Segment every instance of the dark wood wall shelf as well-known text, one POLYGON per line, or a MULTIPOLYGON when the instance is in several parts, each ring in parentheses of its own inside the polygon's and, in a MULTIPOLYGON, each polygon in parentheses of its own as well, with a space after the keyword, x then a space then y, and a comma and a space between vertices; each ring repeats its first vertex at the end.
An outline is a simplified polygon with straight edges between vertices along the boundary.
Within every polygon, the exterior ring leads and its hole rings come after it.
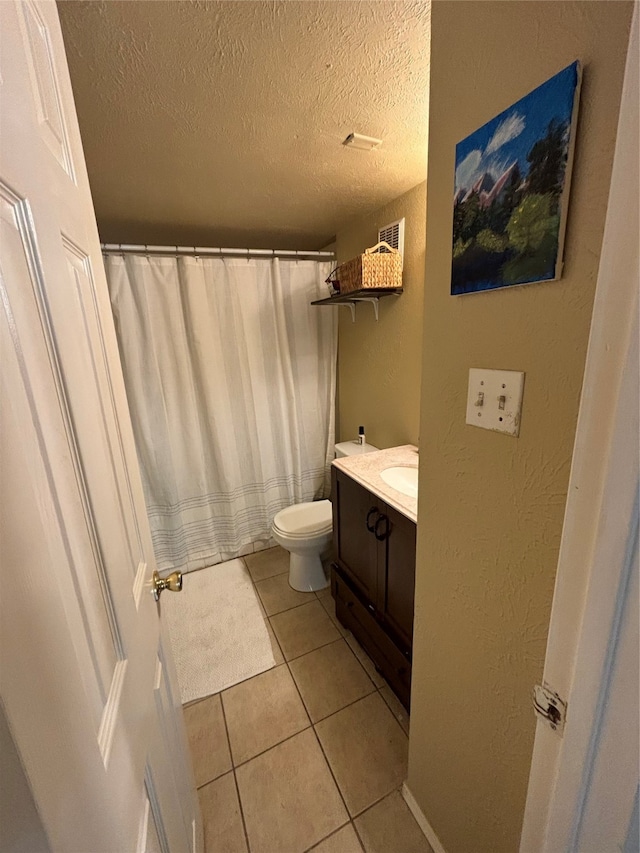
POLYGON ((379 299, 388 296, 399 295, 403 293, 403 288, 370 288, 353 291, 343 294, 339 294, 323 299, 311 302, 312 305, 321 306, 338 306, 342 305, 351 309, 352 322, 355 322, 355 307, 358 302, 368 302, 373 305, 376 322, 378 319, 378 309, 379 299))

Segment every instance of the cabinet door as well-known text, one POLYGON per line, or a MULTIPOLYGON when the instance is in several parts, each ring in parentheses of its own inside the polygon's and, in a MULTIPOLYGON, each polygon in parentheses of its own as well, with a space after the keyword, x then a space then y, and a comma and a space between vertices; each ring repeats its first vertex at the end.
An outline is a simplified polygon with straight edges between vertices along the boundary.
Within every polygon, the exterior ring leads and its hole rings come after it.
POLYGON ((378 584, 379 596, 378 603, 379 617, 394 636, 406 652, 410 652, 412 644, 414 603, 416 544, 416 525, 403 515, 384 503, 380 509, 388 519, 388 525, 383 519, 375 530, 383 539, 378 541, 378 567, 379 573, 378 584))
POLYGON ((348 476, 333 467, 332 473, 333 524, 334 528, 334 550, 337 563, 364 598, 375 605, 378 597, 377 545, 375 537, 367 526, 372 527, 372 523, 378 517, 382 504, 378 499, 348 476))

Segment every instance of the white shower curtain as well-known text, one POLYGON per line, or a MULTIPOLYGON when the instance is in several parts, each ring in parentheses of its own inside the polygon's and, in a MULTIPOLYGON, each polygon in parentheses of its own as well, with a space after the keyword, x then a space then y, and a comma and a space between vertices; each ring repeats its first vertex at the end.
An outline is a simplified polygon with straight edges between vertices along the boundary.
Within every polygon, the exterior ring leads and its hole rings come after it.
POLYGON ((289 504, 326 496, 330 461, 333 457, 337 335, 335 311, 310 307, 310 301, 325 296, 329 264, 310 261, 180 258, 108 255, 105 262, 156 557, 161 568, 188 571, 230 559, 268 542, 273 516, 289 504))

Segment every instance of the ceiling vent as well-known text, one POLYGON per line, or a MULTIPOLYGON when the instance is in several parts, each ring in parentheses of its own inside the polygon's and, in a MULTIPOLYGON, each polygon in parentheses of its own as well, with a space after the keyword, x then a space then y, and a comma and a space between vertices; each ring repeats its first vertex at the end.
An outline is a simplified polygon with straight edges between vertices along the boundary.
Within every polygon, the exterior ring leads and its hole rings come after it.
POLYGON ((382 140, 380 139, 356 133, 351 133, 344 139, 342 144, 345 146, 357 149, 369 151, 376 149, 382 144, 382 140))
POLYGON ((405 217, 399 220, 386 225, 379 229, 378 236, 378 242, 382 241, 387 242, 393 248, 397 249, 402 256, 404 253, 404 241, 405 217))

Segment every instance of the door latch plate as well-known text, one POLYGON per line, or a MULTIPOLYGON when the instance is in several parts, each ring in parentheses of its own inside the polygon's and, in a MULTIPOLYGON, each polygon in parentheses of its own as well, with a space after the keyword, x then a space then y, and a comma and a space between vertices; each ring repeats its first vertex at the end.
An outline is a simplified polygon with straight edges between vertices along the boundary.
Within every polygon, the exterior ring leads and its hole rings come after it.
POLYGON ((535 685, 533 692, 533 705, 535 713, 549 725, 551 729, 562 735, 565 726, 567 710, 567 702, 564 700, 546 684, 540 685, 535 685))

